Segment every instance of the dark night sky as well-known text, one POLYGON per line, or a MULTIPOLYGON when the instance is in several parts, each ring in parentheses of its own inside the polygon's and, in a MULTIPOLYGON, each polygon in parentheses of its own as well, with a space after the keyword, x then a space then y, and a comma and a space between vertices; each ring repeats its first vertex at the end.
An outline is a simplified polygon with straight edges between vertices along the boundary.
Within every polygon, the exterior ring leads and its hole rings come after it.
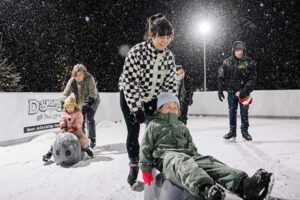
POLYGON ((22 76, 22 82, 25 86, 23 91, 61 91, 65 82, 70 76, 70 70, 73 65, 79 62, 85 64, 90 72, 97 78, 99 91, 117 91, 117 82, 123 66, 124 58, 119 53, 120 45, 133 45, 142 41, 147 17, 159 12, 165 13, 175 28, 175 38, 169 47, 176 56, 176 63, 184 66, 193 79, 195 89, 203 88, 203 39, 197 31, 196 25, 199 19, 207 18, 212 24, 212 31, 207 38, 207 86, 209 90, 216 90, 217 84, 217 69, 225 58, 229 57, 232 43, 237 40, 242 40, 247 44, 248 56, 256 60, 258 65, 258 80, 256 89, 300 89, 299 44, 299 15, 296 11, 296 0, 286 0, 250 1, 243 0, 223 1, 212 0, 193 1, 153 1, 147 0, 107 1, 103 2, 95 1, 54 0, 50 1, 30 0, 3 0, 0 4, 0 32, 2 36, 6 54, 22 76))

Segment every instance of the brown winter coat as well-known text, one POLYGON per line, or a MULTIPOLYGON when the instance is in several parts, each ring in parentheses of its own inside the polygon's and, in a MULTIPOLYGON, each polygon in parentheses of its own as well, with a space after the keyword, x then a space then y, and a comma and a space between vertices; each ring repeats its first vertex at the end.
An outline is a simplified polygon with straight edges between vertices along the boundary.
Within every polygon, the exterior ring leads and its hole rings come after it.
POLYGON ((95 80, 91 74, 87 73, 86 72, 84 79, 80 82, 76 82, 76 80, 72 76, 69 80, 63 92, 63 99, 66 99, 73 92, 75 96, 76 100, 77 103, 80 109, 81 109, 85 101, 87 101, 88 97, 90 97, 94 99, 93 106, 92 104, 92 109, 96 112, 97 109, 100 103, 100 98, 96 84, 95 80), (81 88, 81 90, 78 89, 81 88))

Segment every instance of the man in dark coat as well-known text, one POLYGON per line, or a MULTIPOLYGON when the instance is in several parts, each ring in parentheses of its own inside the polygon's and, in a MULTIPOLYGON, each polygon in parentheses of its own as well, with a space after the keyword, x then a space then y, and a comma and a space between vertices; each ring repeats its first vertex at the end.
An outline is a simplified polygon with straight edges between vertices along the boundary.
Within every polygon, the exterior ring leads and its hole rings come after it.
POLYGON ((256 65, 255 61, 245 55, 246 53, 246 47, 244 43, 240 41, 236 41, 232 47, 232 56, 224 60, 221 66, 218 71, 218 96, 221 102, 225 98, 223 92, 225 89, 228 93, 229 116, 230 126, 230 132, 223 137, 227 140, 231 139, 235 141, 236 135, 236 126, 237 110, 238 104, 240 104, 241 122, 241 132, 244 139, 248 140, 252 140, 251 136, 248 132, 249 122, 248 117, 248 113, 249 105, 241 103, 241 100, 249 98, 250 94, 254 90, 257 75, 256 70, 256 65))

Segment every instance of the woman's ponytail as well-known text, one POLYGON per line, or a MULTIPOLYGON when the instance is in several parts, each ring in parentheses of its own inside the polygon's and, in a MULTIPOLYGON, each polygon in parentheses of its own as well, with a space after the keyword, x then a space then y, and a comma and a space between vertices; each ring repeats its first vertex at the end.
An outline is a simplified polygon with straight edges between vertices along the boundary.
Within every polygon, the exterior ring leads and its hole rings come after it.
MULTIPOLYGON (((159 27, 160 22, 164 20, 165 21, 169 22, 164 14, 160 13, 153 15, 147 19, 146 28, 146 32, 144 38, 146 40, 150 39, 153 35, 157 34, 161 28, 162 27, 159 27)), ((169 23, 171 27, 171 29, 173 29, 172 25, 169 23)))

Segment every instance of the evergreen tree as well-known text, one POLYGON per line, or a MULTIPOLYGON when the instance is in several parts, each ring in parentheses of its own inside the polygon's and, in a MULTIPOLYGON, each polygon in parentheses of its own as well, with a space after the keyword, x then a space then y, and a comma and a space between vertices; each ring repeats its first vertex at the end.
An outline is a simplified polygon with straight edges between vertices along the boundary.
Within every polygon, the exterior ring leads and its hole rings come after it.
POLYGON ((16 72, 16 70, 14 66, 8 62, 8 60, 3 54, 2 42, 2 38, 1 37, 0 46, 0 92, 12 92, 21 91, 23 87, 20 83, 20 79, 21 79, 20 73, 16 72))

